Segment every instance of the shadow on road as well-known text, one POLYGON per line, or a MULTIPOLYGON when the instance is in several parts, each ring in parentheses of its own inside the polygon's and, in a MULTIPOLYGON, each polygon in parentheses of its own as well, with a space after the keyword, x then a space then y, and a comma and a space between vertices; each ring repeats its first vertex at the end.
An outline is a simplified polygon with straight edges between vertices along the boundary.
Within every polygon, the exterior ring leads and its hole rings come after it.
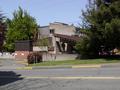
POLYGON ((14 73, 16 72, 10 71, 0 71, 0 86, 8 84, 15 82, 19 80, 20 80, 24 79, 20 77, 22 75, 18 74, 14 73))

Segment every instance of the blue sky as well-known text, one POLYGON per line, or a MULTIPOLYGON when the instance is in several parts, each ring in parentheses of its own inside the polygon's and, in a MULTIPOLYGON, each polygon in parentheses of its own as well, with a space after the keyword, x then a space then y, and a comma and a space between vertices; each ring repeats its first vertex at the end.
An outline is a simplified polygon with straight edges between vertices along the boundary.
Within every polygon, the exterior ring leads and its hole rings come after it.
POLYGON ((81 10, 85 10, 86 5, 88 2, 88 0, 0 0, 0 12, 1 10, 4 14, 6 16, 10 18, 12 18, 12 12, 13 14, 14 10, 17 10, 19 6, 28 11, 28 13, 32 16, 36 18, 37 22, 40 26, 43 26, 48 25, 48 24, 56 21, 57 22, 61 22, 70 24, 74 23, 72 24, 79 25, 77 24, 81 22, 81 21, 79 17, 81 16, 81 10))

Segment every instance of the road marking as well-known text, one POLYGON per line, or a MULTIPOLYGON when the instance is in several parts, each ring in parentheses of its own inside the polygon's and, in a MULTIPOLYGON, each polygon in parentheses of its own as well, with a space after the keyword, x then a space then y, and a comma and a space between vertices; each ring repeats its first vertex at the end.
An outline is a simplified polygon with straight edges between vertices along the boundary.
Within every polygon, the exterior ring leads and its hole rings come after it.
POLYGON ((102 66, 100 65, 74 65, 76 66, 72 66, 72 68, 100 68, 102 66))
POLYGON ((120 80, 120 77, 113 77, 115 76, 111 77, 88 77, 90 76, 86 77, 85 76, 75 77, 68 77, 70 76, 66 77, 68 76, 64 77, 55 77, 49 76, 51 77, 43 76, 18 76, 20 77, 14 76, 0 76, 1 79, 7 79, 5 78, 16 79, 22 78, 25 79, 52 79, 65 80, 74 80, 78 79, 89 80, 120 80))
POLYGON ((17 68, 15 69, 17 70, 32 70, 32 67, 19 67, 17 68))

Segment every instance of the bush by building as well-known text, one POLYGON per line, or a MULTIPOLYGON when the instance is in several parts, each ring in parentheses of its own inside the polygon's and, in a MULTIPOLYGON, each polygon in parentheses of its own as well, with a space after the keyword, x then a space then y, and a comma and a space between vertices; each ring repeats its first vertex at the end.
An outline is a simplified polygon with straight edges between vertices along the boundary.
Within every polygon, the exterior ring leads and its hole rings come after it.
POLYGON ((28 62, 28 64, 38 63, 42 62, 42 54, 39 52, 32 52, 34 53, 30 53, 27 58, 28 62))

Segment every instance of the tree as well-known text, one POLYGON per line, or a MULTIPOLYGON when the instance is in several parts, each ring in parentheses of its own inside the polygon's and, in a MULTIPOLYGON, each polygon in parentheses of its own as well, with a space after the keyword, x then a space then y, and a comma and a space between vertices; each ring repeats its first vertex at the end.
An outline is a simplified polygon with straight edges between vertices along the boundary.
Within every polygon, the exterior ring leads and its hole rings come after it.
POLYGON ((0 14, 0 51, 4 50, 3 49, 4 38, 5 28, 5 24, 4 20, 5 18, 2 13, 1 11, 0 14))
POLYGON ((42 39, 38 39, 37 44, 39 46, 49 46, 49 42, 48 38, 40 38, 42 39))
POLYGON ((84 38, 83 36, 81 41, 77 43, 76 47, 79 52, 84 56, 86 55, 94 57, 100 55, 98 54, 105 52, 103 53, 110 54, 111 51, 116 48, 120 48, 120 0, 90 0, 86 11, 83 11, 83 30, 80 30, 85 33, 85 37, 84 38), (83 46, 84 44, 84 48, 83 46))
POLYGON ((38 27, 35 19, 26 12, 28 11, 24 11, 20 6, 19 9, 16 11, 14 11, 13 16, 13 18, 11 19, 7 19, 7 22, 6 20, 7 24, 8 30, 6 34, 6 42, 5 47, 6 47, 8 51, 14 51, 15 47, 14 49, 15 45, 15 41, 20 40, 34 40, 32 41, 36 40, 37 37, 38 27))

